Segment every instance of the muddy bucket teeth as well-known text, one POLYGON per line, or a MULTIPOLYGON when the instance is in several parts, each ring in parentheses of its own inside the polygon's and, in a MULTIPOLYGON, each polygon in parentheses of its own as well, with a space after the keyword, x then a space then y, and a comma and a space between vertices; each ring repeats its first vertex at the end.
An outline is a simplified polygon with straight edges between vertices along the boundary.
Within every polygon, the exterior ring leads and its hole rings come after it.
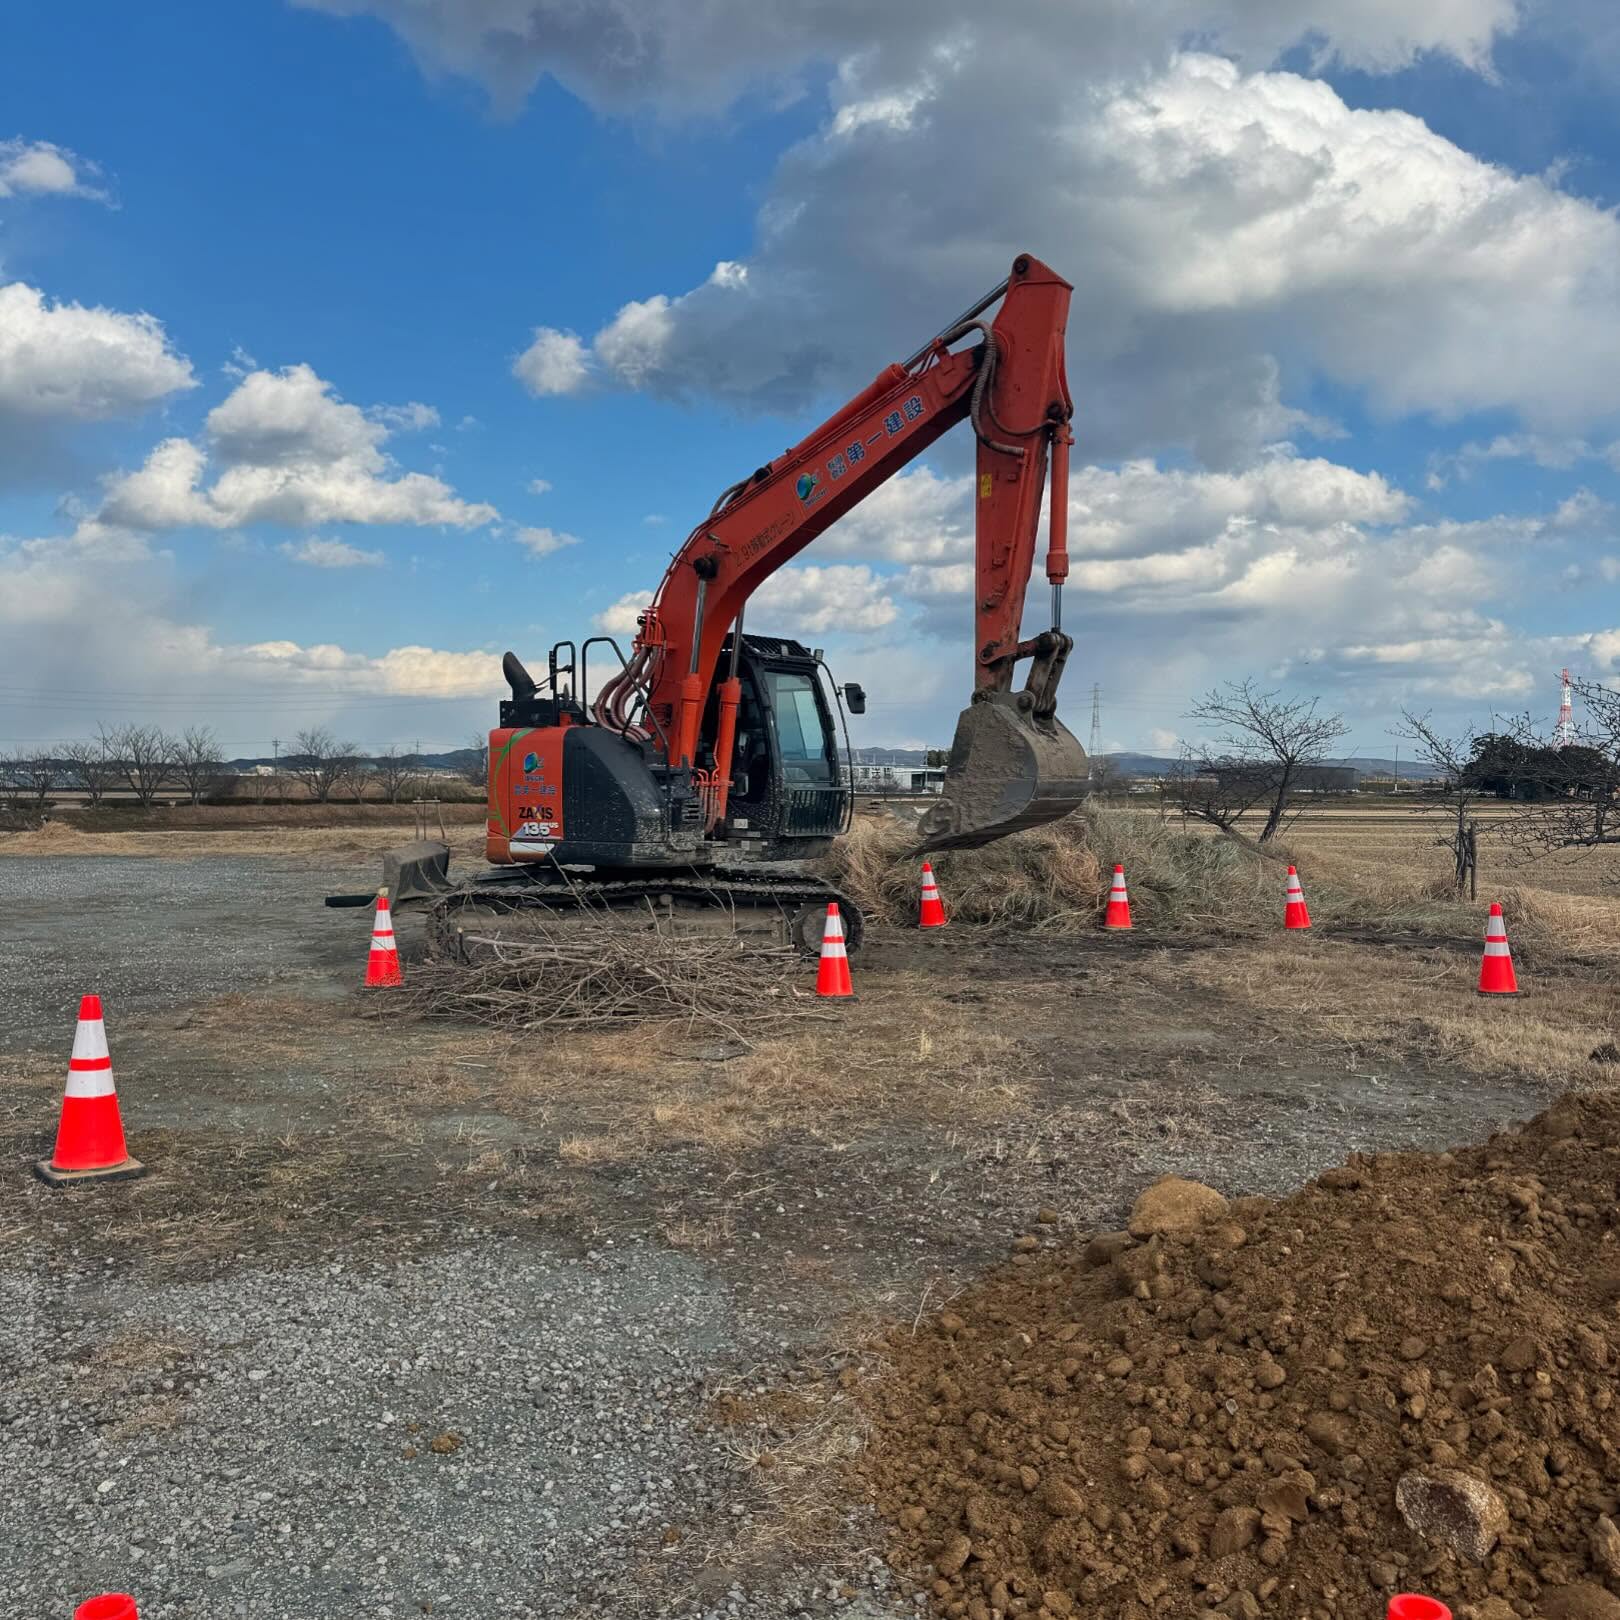
POLYGON ((978 846, 1027 828, 1060 819, 1078 807, 1087 793, 1088 759, 1078 740, 1054 717, 1036 719, 1030 711, 1028 693, 982 691, 960 715, 949 758, 942 797, 920 818, 917 853, 978 846))

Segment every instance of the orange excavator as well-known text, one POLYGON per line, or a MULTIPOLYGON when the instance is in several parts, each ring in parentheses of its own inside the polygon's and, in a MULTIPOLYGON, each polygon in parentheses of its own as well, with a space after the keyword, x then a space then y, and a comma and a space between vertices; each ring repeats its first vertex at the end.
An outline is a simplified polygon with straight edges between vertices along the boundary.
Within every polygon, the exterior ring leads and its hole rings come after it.
POLYGON ((804 866, 848 826, 854 803, 844 713, 864 713, 864 691, 834 684, 820 653, 795 640, 744 629, 749 598, 782 566, 962 420, 977 438, 974 693, 958 722, 942 793, 919 821, 919 851, 976 845, 1067 815, 1085 794, 1086 754, 1056 715, 1057 690, 1073 640, 1061 630, 1071 412, 1063 342, 1072 286, 1035 257, 1018 255, 1006 279, 902 363, 893 364, 798 444, 725 490, 675 554, 625 656, 609 635, 556 645, 539 682, 510 651, 503 664, 511 692, 489 737, 487 856, 492 868, 466 883, 450 880, 446 845, 423 841, 389 853, 384 872, 397 904, 425 899, 447 916, 468 904, 504 911, 531 905, 652 913, 691 909, 778 917, 801 948, 814 950, 829 898, 840 903, 852 949, 862 934, 859 908, 804 866), (1052 589, 1051 627, 1025 640, 1020 627, 1048 478, 1050 493, 1046 573, 1052 589), (1027 659, 1027 678, 1014 690, 1015 668, 1027 659))

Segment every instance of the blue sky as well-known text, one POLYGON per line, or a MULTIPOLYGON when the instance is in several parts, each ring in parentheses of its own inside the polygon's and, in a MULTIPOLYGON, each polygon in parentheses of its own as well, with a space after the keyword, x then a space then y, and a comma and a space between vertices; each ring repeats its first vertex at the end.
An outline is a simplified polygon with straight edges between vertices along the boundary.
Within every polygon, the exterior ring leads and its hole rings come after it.
MULTIPOLYGON (((697 15, 669 0, 241 0, 146 9, 32 5, 10 21, 0 92, 0 749, 40 744, 128 720, 212 724, 234 753, 320 722, 368 744, 458 744, 492 723, 505 646, 538 663, 553 638, 630 628, 639 597, 718 490, 802 433, 1033 249, 1077 282, 1069 356, 1078 443, 1066 717, 1084 736, 1097 681, 1108 746, 1174 748, 1191 698, 1215 680, 1252 676, 1343 709, 1359 750, 1386 753, 1403 704, 1463 729, 1499 712, 1551 710, 1557 667, 1608 680, 1620 669, 1620 309, 1615 37, 1600 8, 1520 14, 1512 0, 1453 0, 1416 22, 1388 0, 1036 4, 901 0, 879 13, 842 0, 720 0, 697 15)), ((856 743, 944 742, 969 686, 967 447, 947 442, 763 592, 754 627, 802 633, 874 694, 856 743)))

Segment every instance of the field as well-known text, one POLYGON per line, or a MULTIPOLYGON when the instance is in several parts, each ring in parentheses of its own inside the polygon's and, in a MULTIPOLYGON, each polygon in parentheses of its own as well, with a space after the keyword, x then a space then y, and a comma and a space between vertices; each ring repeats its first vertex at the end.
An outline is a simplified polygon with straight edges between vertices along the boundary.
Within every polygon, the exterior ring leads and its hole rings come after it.
MULTIPOLYGON (((911 874, 884 865, 888 823, 864 817, 843 863, 879 896, 852 1003, 818 1003, 804 968, 771 1019, 531 1032, 405 1019, 389 993, 360 994, 370 913, 322 909, 321 894, 374 884, 379 851, 412 828, 371 806, 318 827, 273 814, 173 812, 137 829, 121 813, 0 839, 0 892, 10 963, 0 1036, 0 1378, 11 1393, 0 1433, 0 1469, 40 1484, 0 1509, 0 1584, 25 1612, 56 1612, 64 1593, 138 1589, 144 1617, 360 1615, 882 1615, 920 1610, 883 1553, 890 1530, 843 1478, 860 1429, 785 1421, 793 1390, 853 1376, 872 1334, 932 1317, 1031 1230, 1060 1241, 1115 1225, 1144 1183, 1173 1170, 1235 1194, 1283 1194, 1355 1151, 1452 1147, 1540 1111, 1564 1088, 1603 1089, 1613 1069, 1591 1055, 1616 1037, 1620 908, 1596 859, 1518 867, 1488 842, 1479 905, 1456 904, 1435 887, 1445 864, 1410 814, 1333 809, 1289 835, 1318 925, 1305 937, 1282 934, 1280 865, 1214 849, 1193 871, 1183 835, 1126 815, 1104 815, 1047 882, 1047 856, 965 851, 937 863, 954 924, 928 936, 907 925, 911 874), (145 1179, 60 1194, 28 1174, 50 1142, 79 995, 102 995, 125 1119, 145 1179), (1501 892, 1526 996, 1492 1004, 1474 996, 1484 901, 1501 892), (1102 935, 1096 904, 1117 851, 1132 874, 1136 930, 1102 935)), ((401 919, 408 982, 421 950, 419 922, 401 919)), ((458 862, 471 860, 478 829, 457 819, 458 862)))
MULTIPOLYGON (((1321 853, 1339 868, 1371 883, 1387 872, 1441 880, 1450 873, 1451 856, 1435 842, 1447 830, 1444 816, 1400 806, 1346 808, 1337 805, 1309 814, 1288 837, 1289 846, 1305 856, 1321 853)), ((1556 893, 1604 897, 1620 902, 1620 848, 1549 852, 1527 861, 1502 837, 1513 821, 1512 810, 1485 803, 1472 817, 1480 826, 1480 881, 1482 898, 1492 886, 1534 886, 1556 893)))

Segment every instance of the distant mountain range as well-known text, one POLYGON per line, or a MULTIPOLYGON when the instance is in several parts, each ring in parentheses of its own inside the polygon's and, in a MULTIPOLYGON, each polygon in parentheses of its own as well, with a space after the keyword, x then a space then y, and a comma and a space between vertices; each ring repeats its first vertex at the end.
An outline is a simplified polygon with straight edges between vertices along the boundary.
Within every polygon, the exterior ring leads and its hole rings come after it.
MULTIPOLYGON (((427 752, 415 757, 415 764, 424 769, 442 769, 460 773, 470 768, 476 753, 470 747, 445 752, 427 752)), ((279 762, 272 756, 234 758, 226 762, 228 768, 241 772, 250 772, 256 767, 272 767, 279 762)), ((290 754, 285 753, 279 757, 283 765, 290 754)), ((362 754, 362 758, 374 757, 362 754)))

